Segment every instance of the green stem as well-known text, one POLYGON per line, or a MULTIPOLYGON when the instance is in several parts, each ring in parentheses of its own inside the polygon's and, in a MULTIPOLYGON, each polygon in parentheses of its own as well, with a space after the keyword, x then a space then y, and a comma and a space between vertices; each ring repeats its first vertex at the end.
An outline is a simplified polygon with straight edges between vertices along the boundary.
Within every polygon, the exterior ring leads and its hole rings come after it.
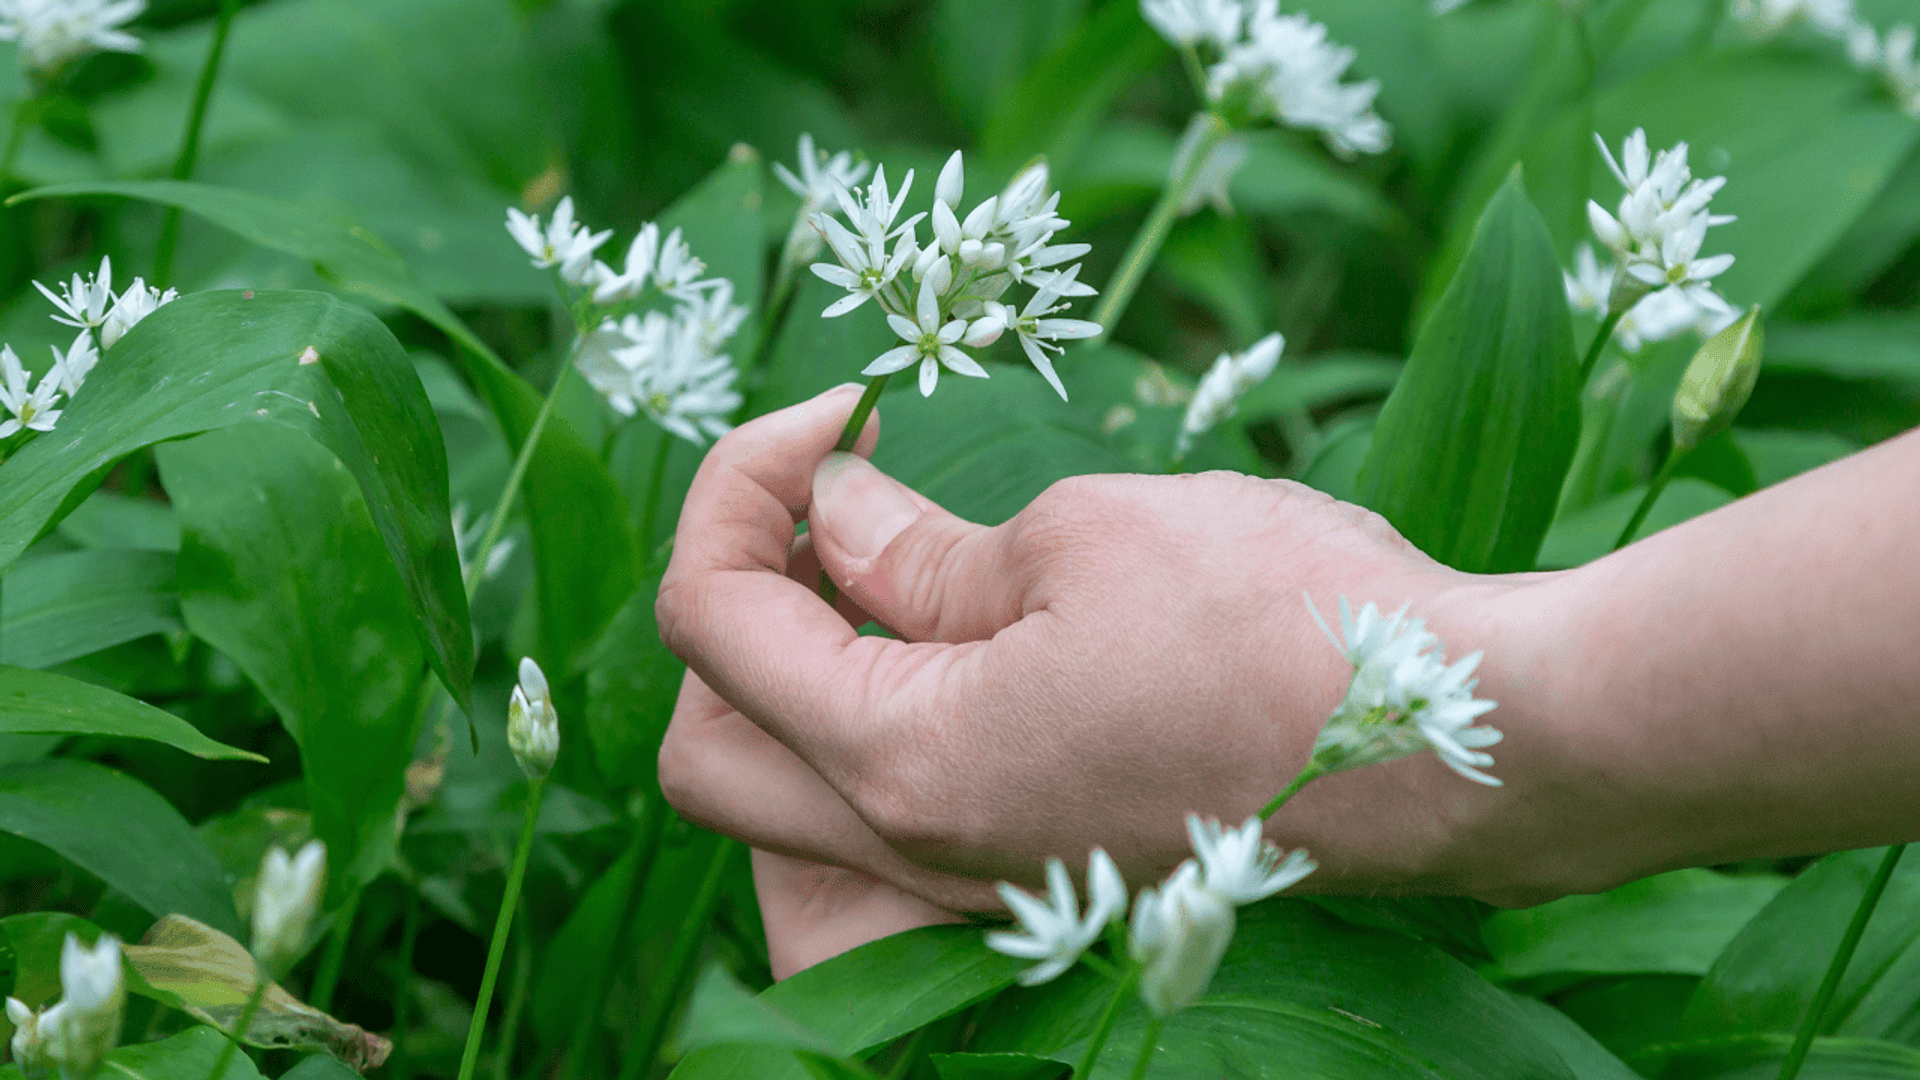
POLYGON ((1148 1024, 1139 1055, 1132 1073, 1132 1080, 1142 1080, 1146 1077, 1149 1065, 1158 1047, 1158 1040, 1165 1020, 1156 1015, 1148 1024))
POLYGON ((1142 969, 1137 963, 1129 966, 1115 987, 1115 991, 1097 1024, 1087 1049, 1072 1076, 1072 1080, 1087 1080, 1107 1042, 1122 1010, 1137 985, 1142 969))
POLYGON ((1320 768, 1310 760, 1288 785, 1262 808, 1258 816, 1264 821, 1269 818, 1312 780, 1324 774, 1324 770, 1320 768))
POLYGON ((488 557, 503 531, 512 505, 522 485, 541 436, 553 412, 561 388, 573 366, 570 362, 564 362, 530 427, 517 454, 505 484, 496 503, 486 531, 474 552, 465 586, 470 601, 475 592, 488 557))
POLYGON ((421 905, 417 889, 410 887, 407 891, 398 959, 399 967, 394 993, 392 1039, 392 1051, 389 1061, 390 1076, 395 1080, 406 1080, 412 1074, 408 1051, 409 1014, 411 1010, 415 982, 414 959, 421 919, 421 905))
POLYGON ((673 943, 666 968, 667 980, 650 999, 646 1011, 621 1064, 617 1080, 638 1080, 650 1070, 659 1050, 671 1012, 684 997, 700 947, 704 943, 718 906, 725 870, 737 847, 737 841, 719 837, 703 878, 673 943))
POLYGON ((1795 1080, 1802 1066, 1873 913, 1884 892, 1907 845, 1899 844, 1890 847, 1873 877, 1870 881, 1818 988, 1814 999, 1779 1074, 1779 1080, 1795 1080))
POLYGON ((494 1080, 509 1080, 512 1059, 516 1046, 521 1020, 530 989, 531 972, 534 961, 531 932, 525 904, 521 903, 517 908, 515 917, 519 932, 517 943, 513 983, 509 992, 507 1008, 503 1015, 494 1064, 494 1080))
POLYGON ((1205 70, 1193 45, 1189 44, 1181 47, 1179 51, 1187 74, 1199 99, 1205 102, 1207 81, 1205 70))
POLYGON ((663 796, 656 785, 647 790, 640 812, 632 830, 629 847, 622 859, 628 863, 628 871, 621 888, 620 902, 616 911, 617 927, 612 947, 599 956, 586 991, 579 999, 586 1006, 575 1019, 563 1075, 584 1078, 591 1075, 591 1042, 606 1011, 606 1002, 612 985, 614 968, 620 958, 631 954, 632 930, 670 813, 663 796))
POLYGON ((1173 178, 1132 240, 1117 269, 1089 318, 1102 328, 1101 334, 1089 340, 1098 342, 1110 334, 1164 243, 1189 190, 1213 151, 1231 132, 1231 127, 1217 115, 1207 113, 1207 126, 1195 145, 1186 167, 1179 176, 1173 178))
POLYGON ((1580 371, 1580 385, 1583 389, 1589 380, 1602 352, 1626 312, 1622 310, 1609 313, 1602 322, 1590 347, 1582 363, 1580 371))
MULTIPOLYGON (((865 426, 890 375, 882 374, 871 379, 849 418, 835 446, 835 452, 851 452, 865 426)), ((817 592, 830 605, 837 602, 839 591, 823 568, 820 573, 817 592)))
POLYGON ((1612 550, 1617 551, 1626 546, 1631 542, 1660 496, 1672 478, 1679 465, 1691 448, 1674 447, 1669 452, 1665 461, 1650 483, 1649 488, 1616 540, 1612 550))
POLYGON ((652 465, 649 483, 646 492, 641 523, 640 537, 645 550, 650 552, 654 546, 653 540, 669 457, 676 436, 664 429, 659 430, 661 441, 652 465))
POLYGON ((480 987, 462 1056, 457 1080, 472 1080, 506 943, 509 936, 532 846, 545 784, 545 779, 529 780, 526 812, 493 931, 480 987))
POLYGON ((265 997, 271 982, 266 973, 256 963, 254 975, 254 986, 231 1032, 227 1032, 228 1040, 219 1053, 208 1076, 208 1080, 221 1080, 227 1067, 241 1043, 265 997))
MULTIPOLYGON (((177 181, 188 180, 192 175, 197 159, 207 109, 233 21, 241 6, 241 0, 220 0, 213 36, 197 84, 181 146, 172 171, 172 178, 177 181)), ((183 212, 177 207, 168 208, 163 224, 156 254, 153 287, 164 289, 168 285, 183 212)))
POLYGON ((309 1004, 323 1012, 330 1010, 361 896, 361 887, 355 886, 349 894, 333 925, 326 948, 319 963, 309 997, 309 1004))

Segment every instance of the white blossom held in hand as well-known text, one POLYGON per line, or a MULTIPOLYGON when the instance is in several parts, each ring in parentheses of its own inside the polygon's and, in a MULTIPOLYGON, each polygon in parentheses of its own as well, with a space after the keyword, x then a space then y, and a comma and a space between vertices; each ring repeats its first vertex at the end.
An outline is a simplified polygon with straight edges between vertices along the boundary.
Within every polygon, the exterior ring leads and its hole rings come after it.
POLYGON ((1001 883, 999 893, 1018 919, 1019 931, 998 931, 987 934, 987 945, 994 950, 1017 958, 1042 961, 1019 976, 1021 985, 1034 986, 1051 980, 1070 968, 1113 920, 1124 915, 1127 901, 1125 885, 1116 866, 1103 850, 1097 848, 1091 853, 1088 874, 1089 904, 1083 919, 1065 864, 1057 858, 1047 861, 1049 892, 1045 902, 1009 884, 1001 883))
POLYGON ((531 257, 536 268, 558 267, 562 279, 569 284, 578 286, 590 283, 594 251, 611 237, 611 230, 595 233, 575 221, 573 200, 568 195, 560 200, 547 227, 542 231, 538 216, 526 214, 509 206, 507 227, 510 234, 531 257))
POLYGON ((1240 354, 1221 354, 1197 386, 1183 418, 1174 451, 1174 461, 1183 460, 1198 437, 1233 415, 1239 398, 1248 390, 1269 376, 1276 367, 1284 347, 1284 336, 1273 332, 1240 354))
POLYGON ((1236 905, 1250 904, 1266 898, 1304 879, 1318 867, 1303 849, 1283 855, 1278 847, 1263 837, 1264 822, 1257 814, 1237 829, 1223 829, 1219 821, 1190 814, 1187 819, 1188 832, 1202 872, 1203 884, 1236 905))
POLYGON ((256 885, 252 917, 252 953, 271 975, 281 974, 298 956, 318 909, 324 887, 326 863, 324 842, 312 839, 292 858, 278 844, 270 847, 263 858, 256 885))
POLYGON ((1341 633, 1336 635, 1307 598, 1313 618, 1355 669, 1345 698, 1329 718, 1315 742, 1311 763, 1322 772, 1344 771, 1432 750, 1442 762, 1464 777, 1495 787, 1501 781, 1478 770, 1494 763, 1481 749, 1501 741, 1501 731, 1473 723, 1497 704, 1471 696, 1477 681, 1470 677, 1483 655, 1477 652, 1449 666, 1442 661, 1439 638, 1425 630, 1422 620, 1406 618, 1406 606, 1386 617, 1370 602, 1356 616, 1344 596, 1340 601, 1341 633))
POLYGON ((140 52, 142 41, 120 28, 146 11, 146 0, 0 0, 0 41, 18 41, 22 68, 37 78, 49 78, 70 61, 95 51, 140 52))
POLYGON ((1207 991, 1235 931, 1234 905, 1228 898, 1205 884, 1199 864, 1189 859, 1159 889, 1146 889, 1135 899, 1128 946, 1134 959, 1141 964, 1140 995, 1149 1009, 1163 1019, 1192 1005, 1207 991))
POLYGON ((965 319, 942 320, 935 278, 930 274, 921 284, 915 319, 889 313, 888 323, 906 344, 889 350, 870 363, 861 373, 870 377, 896 372, 919 364, 919 387, 923 396, 930 396, 936 387, 941 366, 968 377, 987 378, 988 374, 978 363, 955 346, 969 327, 965 319))
POLYGON ((52 431, 63 410, 54 408, 61 386, 63 371, 58 364, 44 375, 32 392, 28 392, 29 376, 16 355, 9 346, 0 346, 0 403, 13 417, 0 422, 0 440, 24 430, 43 432, 52 431))
POLYGON ((529 779, 542 779, 550 772, 557 758, 560 735, 547 681, 537 663, 529 657, 522 657, 518 670, 519 680, 511 695, 508 719, 508 742, 515 759, 529 779))
POLYGON ((126 290, 122 292, 107 315, 100 329, 100 349, 111 349, 125 333, 149 314, 178 298, 177 290, 170 288, 163 292, 147 285, 142 278, 136 277, 126 290))

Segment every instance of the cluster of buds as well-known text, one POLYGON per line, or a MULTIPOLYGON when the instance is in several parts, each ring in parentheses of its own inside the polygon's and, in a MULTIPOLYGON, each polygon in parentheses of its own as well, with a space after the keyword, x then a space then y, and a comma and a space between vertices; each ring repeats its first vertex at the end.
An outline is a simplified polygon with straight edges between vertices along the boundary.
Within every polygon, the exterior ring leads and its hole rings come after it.
POLYGON ((1044 162, 1027 167, 1001 191, 960 215, 964 183, 962 154, 954 152, 939 174, 932 211, 899 221, 914 175, 909 170, 897 193, 889 188, 883 166, 867 188, 853 191, 837 183, 833 194, 846 223, 823 209, 810 216, 838 261, 812 265, 813 273, 849 294, 826 307, 824 317, 838 317, 874 300, 904 344, 881 354, 861 372, 870 377, 894 373, 917 365, 921 394, 932 394, 941 369, 984 379, 988 373, 966 350, 984 348, 1011 331, 1028 358, 1063 400, 1067 395, 1048 354, 1062 351, 1057 341, 1097 336, 1102 328, 1088 321, 1056 317, 1076 297, 1093 295, 1094 289, 1078 281, 1079 263, 1060 268, 1088 253, 1088 244, 1052 244, 1053 236, 1069 224, 1056 213, 1060 194, 1048 191, 1049 173, 1044 162), (1016 284, 1034 289, 1024 307, 1003 301, 1016 284), (926 247, 918 245, 917 225, 930 216, 933 235, 926 247))
POLYGON ((269 976, 282 974, 300 957, 324 891, 326 863, 325 843, 312 839, 291 858, 281 846, 271 846, 263 858, 256 884, 252 913, 252 953, 269 976))
POLYGON ((1197 438, 1233 415, 1239 399, 1247 390, 1267 378, 1277 365, 1284 347, 1284 337, 1277 332, 1261 339, 1244 352, 1237 354, 1222 353, 1198 384, 1185 412, 1175 445, 1173 459, 1177 462, 1185 458, 1197 438))
POLYGON ((35 280, 34 285, 58 310, 52 320, 79 331, 69 348, 52 347, 52 364, 35 385, 11 346, 0 346, 0 417, 0 440, 24 431, 52 432, 63 411, 59 406, 63 397, 71 401, 98 362, 102 351, 110 349, 134 326, 153 311, 177 298, 176 290, 157 291, 137 276, 124 291, 116 294, 112 288, 111 258, 103 258, 97 275, 74 275, 57 293, 35 280))
POLYGON ((147 0, 0 0, 0 41, 17 41, 21 66, 33 79, 45 81, 58 74, 70 61, 96 51, 138 52, 142 41, 120 28, 146 11, 147 0))
POLYGON ((60 967, 63 996, 59 1002, 36 1012, 18 999, 8 998, 4 1006, 15 1031, 11 1042, 12 1058, 29 1080, 49 1075, 57 1070, 63 1080, 84 1080, 94 1074, 118 1041, 126 994, 119 939, 103 933, 92 947, 84 945, 75 934, 68 933, 63 944, 60 967))
POLYGON ((508 743, 516 761, 529 779, 540 780, 548 775, 557 759, 560 739, 557 717, 551 698, 548 682, 538 664, 531 657, 522 657, 518 670, 519 680, 511 695, 508 714, 508 743))
POLYGON ((574 364, 616 412, 629 417, 643 412, 671 433, 699 445, 730 430, 729 416, 744 400, 733 387, 738 372, 722 350, 747 316, 747 308, 733 304, 733 285, 724 278, 704 278, 705 264, 694 256, 677 228, 663 237, 657 225, 648 222, 636 234, 618 270, 594 256, 613 233, 593 231, 575 219, 571 197, 561 198, 547 224, 512 207, 508 211, 507 231, 531 257, 534 266, 555 272, 582 327, 593 327, 576 340, 574 364), (671 310, 639 310, 645 303, 660 297, 673 302, 671 310))
POLYGON ((1184 50, 1191 50, 1205 69, 1204 89, 1210 105, 1238 127, 1270 119, 1282 125, 1320 132, 1330 148, 1342 158, 1385 152, 1391 142, 1391 127, 1372 110, 1379 88, 1377 81, 1341 82, 1356 56, 1352 49, 1329 42, 1327 28, 1302 14, 1280 15, 1277 0, 1141 0, 1142 17, 1170 42, 1184 50))

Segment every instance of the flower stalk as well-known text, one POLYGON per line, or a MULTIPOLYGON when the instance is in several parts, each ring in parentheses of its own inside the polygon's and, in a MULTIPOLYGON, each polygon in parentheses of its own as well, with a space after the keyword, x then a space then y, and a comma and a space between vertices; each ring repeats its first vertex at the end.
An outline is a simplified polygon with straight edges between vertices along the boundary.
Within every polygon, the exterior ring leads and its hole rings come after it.
MULTIPOLYGON (((241 0, 220 0, 211 43, 198 80, 181 146, 172 171, 172 180, 183 181, 190 179, 196 163, 209 100, 225 50, 232 23, 241 6, 241 0)), ((182 219, 182 210, 175 205, 166 211, 155 257, 154 282, 157 287, 166 288, 170 277, 182 219)))
POLYGON ((1149 1022, 1145 1031, 1141 1048, 1131 1075, 1132 1080, 1145 1080, 1152 1060, 1158 1048, 1158 1043, 1164 1024, 1164 1019, 1156 1015, 1149 1022))
POLYGON ((542 777, 529 780, 526 811, 491 938, 481 983, 458 1072, 458 1080, 473 1080, 494 991, 525 876, 546 781, 542 777))
POLYGON ((1108 1040, 1127 1001, 1136 990, 1142 969, 1140 964, 1129 964, 1117 982, 1114 993, 1098 1021, 1086 1051, 1077 1067, 1072 1074, 1071 1080, 1086 1080, 1092 1076, 1094 1067, 1108 1040))
POLYGON ((1103 329, 1089 340, 1099 342, 1110 332, 1124 312, 1166 240, 1190 191, 1212 153, 1232 132, 1231 126, 1217 114, 1208 112, 1185 169, 1170 182, 1131 241, 1104 293, 1093 309, 1088 320, 1103 329))
POLYGON ((208 1080, 223 1080, 227 1067, 250 1028, 270 985, 270 980, 266 972, 260 965, 256 964, 253 988, 238 1017, 232 1030, 226 1033, 227 1041, 222 1047, 208 1075, 208 1080))

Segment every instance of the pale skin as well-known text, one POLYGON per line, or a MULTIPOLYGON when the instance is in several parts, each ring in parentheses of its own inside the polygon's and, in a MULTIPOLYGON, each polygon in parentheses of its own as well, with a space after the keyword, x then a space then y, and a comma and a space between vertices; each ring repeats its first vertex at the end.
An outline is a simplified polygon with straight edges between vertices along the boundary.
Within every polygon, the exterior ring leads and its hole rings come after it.
POLYGON ((1079 477, 1056 484, 1006 524, 990 528, 960 520, 865 463, 880 433, 872 420, 852 456, 828 453, 859 392, 848 386, 742 426, 711 449, 688 495, 657 609, 664 639, 690 666, 659 761, 662 786, 683 816, 748 841, 778 977, 888 933, 1001 909, 994 882, 1037 883, 1049 855, 1081 867, 1096 844, 1114 855, 1132 886, 1152 883, 1189 854, 1182 820, 1192 811, 1239 823, 1294 777, 1349 672, 1310 616, 1302 593, 1330 612, 1341 598, 1412 608, 1457 656, 1484 649, 1477 696, 1497 701, 1496 788, 1468 782, 1428 754, 1317 779, 1269 822, 1266 835, 1286 848, 1306 847, 1321 865, 1300 891, 1454 894, 1512 906, 1601 889, 1671 868, 1920 840, 1920 565, 1920 433, 1911 433, 1663 532, 1576 571, 1499 576, 1464 575, 1425 558, 1376 515, 1293 483, 1229 474, 1079 477), (834 609, 814 592, 822 564, 844 593, 834 609), (900 640, 855 634, 870 619, 900 640))

